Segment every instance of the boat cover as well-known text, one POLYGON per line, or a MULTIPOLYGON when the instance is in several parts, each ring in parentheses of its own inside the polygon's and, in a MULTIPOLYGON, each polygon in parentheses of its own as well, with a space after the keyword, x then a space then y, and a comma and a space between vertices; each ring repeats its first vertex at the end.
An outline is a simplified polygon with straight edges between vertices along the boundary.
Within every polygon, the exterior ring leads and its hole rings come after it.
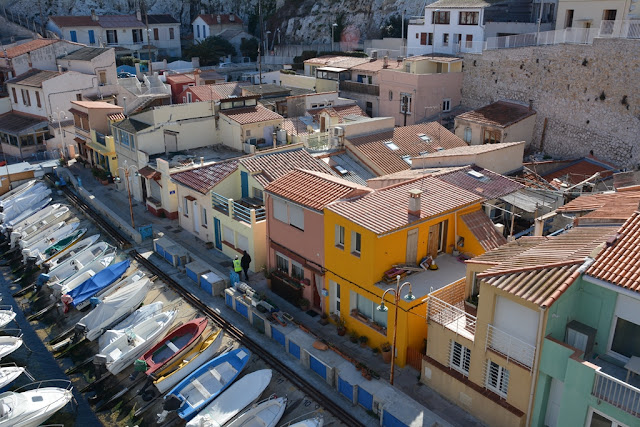
POLYGON ((35 192, 43 191, 47 186, 41 182, 40 182, 27 189, 22 192, 18 192, 11 196, 1 201, 0 202, 0 206, 4 207, 5 209, 9 207, 19 199, 35 192))
POLYGON ((26 210, 19 215, 13 219, 2 225, 4 226, 8 226, 12 227, 26 219, 34 215, 35 215, 48 205, 53 199, 49 197, 42 200, 27 210, 26 210))
MULTIPOLYGON (((111 295, 106 297, 97 307, 81 319, 79 323, 83 324, 88 332, 101 328, 107 328, 122 317, 129 313, 143 301, 152 283, 145 277, 123 287, 111 295)), ((96 331, 91 334, 94 339, 98 336, 96 331)))
POLYGON ((106 331, 99 339, 99 348, 102 349, 114 341, 120 336, 124 334, 126 329, 142 322, 162 312, 163 306, 163 301, 156 301, 156 302, 143 306, 134 312, 121 322, 117 324, 114 328, 106 331))
POLYGON ((0 205, 2 205, 2 203, 15 197, 21 193, 25 191, 36 183, 36 181, 35 180, 31 180, 27 182, 0 196, 0 205))
POLYGON ((90 298, 101 290, 112 284, 122 276, 126 272, 130 265, 130 260, 126 260, 110 266, 104 269, 75 288, 71 290, 68 294, 72 299, 71 304, 75 307, 82 302, 90 298))
POLYGON ((64 238, 59 240, 54 244, 50 246, 44 251, 44 256, 51 257, 67 247, 73 242, 83 236, 86 230, 87 229, 81 229, 70 235, 64 238))
POLYGON ((7 222, 19 216, 23 212, 39 202, 49 197, 51 191, 46 188, 36 192, 31 192, 27 195, 19 198, 12 203, 11 203, 9 207, 5 206, 2 213, 0 215, 1 222, 7 222))

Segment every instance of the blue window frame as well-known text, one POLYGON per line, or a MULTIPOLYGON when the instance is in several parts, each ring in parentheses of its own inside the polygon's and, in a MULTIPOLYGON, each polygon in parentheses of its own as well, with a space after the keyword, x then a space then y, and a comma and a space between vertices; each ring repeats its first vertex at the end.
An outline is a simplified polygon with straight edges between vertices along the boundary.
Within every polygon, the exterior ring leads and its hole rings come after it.
POLYGON ((90 30, 88 31, 89 39, 89 43, 91 44, 95 44, 95 34, 94 30, 90 30))
POLYGON ((77 42, 77 32, 75 30, 71 30, 70 33, 70 37, 72 42, 77 42))

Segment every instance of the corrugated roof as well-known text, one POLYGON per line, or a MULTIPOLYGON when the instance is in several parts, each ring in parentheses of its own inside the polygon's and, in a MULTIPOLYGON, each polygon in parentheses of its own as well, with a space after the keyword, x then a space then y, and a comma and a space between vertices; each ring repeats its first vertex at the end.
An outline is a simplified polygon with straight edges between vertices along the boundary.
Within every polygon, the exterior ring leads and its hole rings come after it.
POLYGON ((266 108, 261 105, 251 106, 252 107, 234 108, 220 111, 220 114, 226 116, 232 120, 242 125, 273 120, 282 120, 283 118, 281 115, 266 108))
POLYGON ((6 83, 11 84, 17 84, 26 86, 37 87, 41 88, 43 82, 55 77, 56 77, 62 74, 57 71, 42 70, 32 69, 7 81, 6 83))
POLYGON ((5 50, 0 50, 0 57, 13 58, 25 54, 34 50, 39 49, 58 42, 60 40, 50 39, 38 39, 24 43, 8 48, 5 50))
POLYGON ((484 197, 490 200, 504 196, 525 187, 523 185, 514 181, 507 177, 476 166, 469 166, 451 172, 447 172, 437 175, 440 179, 484 197))
POLYGON ((382 234, 408 225, 423 219, 435 216, 476 203, 482 202, 483 198, 431 176, 427 176, 409 182, 376 190, 372 193, 353 200, 337 202, 326 208, 377 234, 382 234), (419 217, 408 214, 410 191, 414 189, 422 190, 421 199, 421 211, 419 217))
POLYGON ((455 118, 485 125, 500 127, 506 127, 537 113, 533 110, 531 110, 526 106, 504 101, 498 101, 475 110, 461 114, 455 118))
MULTIPOLYGON (((213 100, 215 101, 228 98, 232 96, 242 96, 242 87, 247 85, 249 83, 239 82, 231 82, 229 83, 223 83, 208 85, 204 85, 188 87, 185 91, 191 91, 200 101, 209 101, 213 100)), ((184 96, 184 91, 181 95, 184 96)))
POLYGON ((69 60, 90 60, 108 51, 112 50, 112 48, 83 47, 83 48, 77 50, 71 53, 58 59, 69 60))
POLYGON ((494 225, 484 212, 483 210, 478 210, 461 216, 461 218, 465 224, 476 238, 485 251, 489 251, 507 243, 506 238, 497 232, 494 225))
POLYGON ((454 134, 436 122, 426 123, 396 128, 363 136, 348 138, 348 142, 360 151, 372 163, 385 174, 393 173, 407 169, 411 167, 403 158, 403 156, 418 157, 422 153, 429 153, 429 156, 438 154, 457 147, 467 148, 467 144, 454 134), (391 141, 399 148, 393 151, 385 142, 391 141), (423 133, 429 142, 420 137, 423 133), (437 151, 442 149, 446 151, 437 151))
POLYGON ((264 188, 265 190, 295 203, 320 211, 328 204, 337 200, 371 191, 369 188, 325 173, 303 170, 298 169, 290 172, 272 182, 264 188))
POLYGON ((195 18, 201 17, 208 25, 225 24, 238 24, 242 26, 243 22, 236 14, 200 14, 195 18), (220 17, 220 22, 218 22, 218 17, 220 17))
POLYGON ((640 213, 636 210, 620 228, 617 233, 617 238, 613 244, 605 249, 587 271, 586 274, 593 277, 635 292, 640 292, 640 213))
POLYGON ((49 124, 46 118, 12 111, 7 113, 0 115, 0 131, 15 135, 19 134, 22 131, 37 127, 45 127, 49 124))
POLYGON ((238 166, 238 160, 230 160, 196 168, 185 171, 172 174, 171 177, 174 181, 178 182, 203 194, 207 193, 221 181, 235 171, 238 166))
POLYGON ((240 159, 240 163, 248 170, 261 185, 265 186, 269 183, 291 171, 297 169, 303 169, 332 174, 331 169, 323 162, 313 157, 307 152, 301 149, 295 149, 284 151, 260 154, 251 157, 240 159))

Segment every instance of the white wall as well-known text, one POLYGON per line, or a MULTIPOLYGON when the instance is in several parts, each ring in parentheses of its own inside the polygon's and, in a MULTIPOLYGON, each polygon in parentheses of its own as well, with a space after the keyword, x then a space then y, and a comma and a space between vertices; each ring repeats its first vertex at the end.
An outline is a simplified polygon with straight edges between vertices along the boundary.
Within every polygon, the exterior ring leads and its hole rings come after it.
POLYGON ((46 116, 57 110, 64 111, 68 111, 71 106, 70 102, 77 100, 77 95, 97 87, 97 77, 72 71, 70 71, 43 82, 42 87, 44 95, 43 105, 46 110, 46 116))
POLYGON ((7 84, 8 88, 9 96, 13 110, 20 112, 46 117, 47 115, 47 111, 44 104, 45 98, 42 89, 16 84, 7 84), (29 91, 30 107, 23 104, 22 90, 29 91), (36 92, 39 93, 41 103, 41 107, 37 106, 36 92), (17 103, 14 101, 13 92, 13 88, 16 91, 17 103))
POLYGON ((59 42, 32 51, 28 54, 21 55, 10 60, 10 63, 5 62, 4 66, 15 69, 15 76, 25 73, 33 68, 43 70, 57 71, 57 67, 56 58, 75 51, 83 47, 82 45, 75 44, 64 41, 57 41, 59 42))

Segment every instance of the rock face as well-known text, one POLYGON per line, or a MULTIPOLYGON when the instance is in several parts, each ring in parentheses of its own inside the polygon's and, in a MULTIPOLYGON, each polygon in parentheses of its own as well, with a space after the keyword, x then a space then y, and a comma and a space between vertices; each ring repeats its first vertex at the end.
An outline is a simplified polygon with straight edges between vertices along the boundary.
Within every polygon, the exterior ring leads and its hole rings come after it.
MULTIPOLYGON (((374 38, 379 36, 380 28, 390 16, 402 14, 404 9, 408 15, 424 15, 424 1, 396 0, 261 0, 265 26, 273 35, 278 28, 287 43, 330 43, 332 23, 338 23, 342 40, 374 38)), ((258 0, 146 0, 149 13, 160 14, 167 13, 180 20, 184 28, 190 30, 191 21, 203 9, 209 13, 235 13, 247 22, 252 14, 257 14, 258 0)), ((41 4, 44 15, 89 15, 91 10, 95 10, 97 14, 123 14, 134 13, 141 0, 38 0, 41 4)), ((19 0, 10 6, 6 6, 7 10, 33 18, 39 16, 39 9, 33 0, 19 0)))

